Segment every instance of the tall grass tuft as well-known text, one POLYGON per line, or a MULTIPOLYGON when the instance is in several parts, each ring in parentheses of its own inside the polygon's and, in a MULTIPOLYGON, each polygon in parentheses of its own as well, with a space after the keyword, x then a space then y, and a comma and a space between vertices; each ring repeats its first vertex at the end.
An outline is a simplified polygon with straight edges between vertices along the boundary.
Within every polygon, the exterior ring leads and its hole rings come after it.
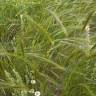
POLYGON ((96 0, 0 0, 0 96, 78 96, 96 96, 96 32, 96 0))

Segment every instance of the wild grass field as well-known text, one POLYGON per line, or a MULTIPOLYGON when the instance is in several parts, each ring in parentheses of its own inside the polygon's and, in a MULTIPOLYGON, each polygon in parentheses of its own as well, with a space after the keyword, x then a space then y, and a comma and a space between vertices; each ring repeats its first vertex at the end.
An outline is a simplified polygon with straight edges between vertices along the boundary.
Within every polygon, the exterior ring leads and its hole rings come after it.
POLYGON ((96 0, 0 0, 0 96, 96 96, 96 0))

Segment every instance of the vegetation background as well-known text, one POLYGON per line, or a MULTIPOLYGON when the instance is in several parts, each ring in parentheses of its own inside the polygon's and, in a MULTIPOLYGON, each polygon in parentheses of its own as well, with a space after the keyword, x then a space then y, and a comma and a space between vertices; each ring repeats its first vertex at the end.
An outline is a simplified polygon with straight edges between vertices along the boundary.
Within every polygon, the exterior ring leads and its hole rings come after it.
MULTIPOLYGON (((33 89, 37 91, 39 90, 42 96, 96 96, 96 0, 0 0, 0 96, 35 96, 34 95, 30 90, 33 89), (31 80, 36 80, 36 85, 31 84, 31 80)), ((40 95, 35 95, 38 96, 40 95)))

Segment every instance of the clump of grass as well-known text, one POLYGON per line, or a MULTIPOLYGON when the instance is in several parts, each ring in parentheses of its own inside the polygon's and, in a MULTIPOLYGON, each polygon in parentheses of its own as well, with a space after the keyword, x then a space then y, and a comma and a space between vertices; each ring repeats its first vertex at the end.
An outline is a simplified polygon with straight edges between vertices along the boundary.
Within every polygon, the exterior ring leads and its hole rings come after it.
POLYGON ((1 0, 0 3, 0 96, 57 96, 95 96, 96 94, 95 81, 96 83, 96 70, 95 61, 96 42, 95 38, 96 38, 95 30, 92 26, 92 23, 95 27, 95 23, 93 21, 96 16, 96 1, 94 0, 38 0, 1 0), (88 30, 86 30, 86 26, 90 26, 88 30))

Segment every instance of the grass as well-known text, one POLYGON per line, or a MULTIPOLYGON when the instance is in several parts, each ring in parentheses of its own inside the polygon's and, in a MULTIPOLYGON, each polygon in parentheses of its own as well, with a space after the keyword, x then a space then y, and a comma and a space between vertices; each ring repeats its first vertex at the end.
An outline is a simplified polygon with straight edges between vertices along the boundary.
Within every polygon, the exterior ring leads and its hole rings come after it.
POLYGON ((0 0, 0 96, 40 96, 35 94, 40 91, 41 96, 95 96, 96 94, 96 38, 96 30, 95 26, 96 20, 96 0, 0 0), (31 80, 36 81, 36 84, 32 84, 31 80), (86 29, 86 26, 90 26, 90 30, 86 29))

